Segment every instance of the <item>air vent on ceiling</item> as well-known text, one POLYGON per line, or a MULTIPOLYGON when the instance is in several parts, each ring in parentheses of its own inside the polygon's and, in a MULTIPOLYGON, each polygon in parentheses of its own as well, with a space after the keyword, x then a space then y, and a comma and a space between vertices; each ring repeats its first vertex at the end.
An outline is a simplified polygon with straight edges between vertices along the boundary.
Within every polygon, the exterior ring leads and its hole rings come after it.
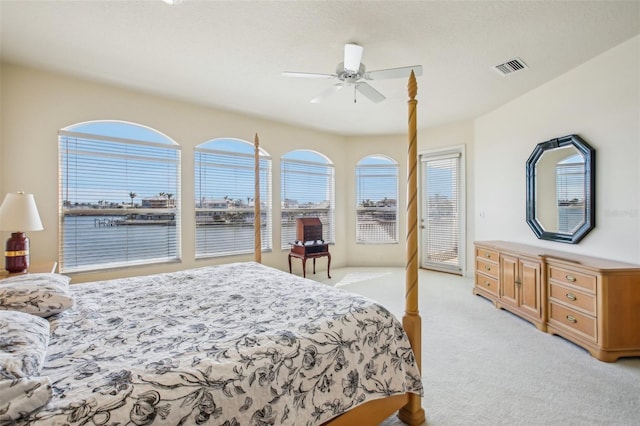
POLYGON ((528 68, 528 66, 519 58, 515 58, 506 62, 495 66, 494 69, 502 75, 506 75, 528 68))

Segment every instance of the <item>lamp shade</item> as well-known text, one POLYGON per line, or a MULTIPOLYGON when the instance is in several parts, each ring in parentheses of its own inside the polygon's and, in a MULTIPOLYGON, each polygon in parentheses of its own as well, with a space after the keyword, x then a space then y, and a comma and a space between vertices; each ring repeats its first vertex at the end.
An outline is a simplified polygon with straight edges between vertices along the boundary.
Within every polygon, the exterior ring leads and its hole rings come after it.
POLYGON ((33 194, 26 194, 23 192, 8 193, 5 198, 0 208, 0 230, 7 231, 36 231, 43 230, 43 226, 39 215, 33 194))

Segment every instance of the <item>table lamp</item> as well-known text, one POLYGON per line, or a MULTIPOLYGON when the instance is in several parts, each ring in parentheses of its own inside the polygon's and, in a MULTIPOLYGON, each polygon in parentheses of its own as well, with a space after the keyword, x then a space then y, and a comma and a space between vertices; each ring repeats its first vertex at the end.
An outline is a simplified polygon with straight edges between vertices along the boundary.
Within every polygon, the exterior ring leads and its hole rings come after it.
POLYGON ((34 231, 43 230, 43 226, 41 222, 33 194, 26 194, 23 192, 16 193, 8 193, 0 207, 0 230, 7 231, 12 231, 11 237, 7 241, 5 255, 5 269, 11 273, 27 273, 29 265, 29 240, 24 231, 34 231))

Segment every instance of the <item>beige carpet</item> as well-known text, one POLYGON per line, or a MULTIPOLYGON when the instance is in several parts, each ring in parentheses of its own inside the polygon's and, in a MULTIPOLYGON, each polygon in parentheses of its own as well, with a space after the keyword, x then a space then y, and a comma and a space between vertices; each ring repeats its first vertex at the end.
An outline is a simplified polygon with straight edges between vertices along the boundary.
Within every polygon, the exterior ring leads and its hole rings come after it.
MULTIPOLYGON (((486 300, 472 294, 473 280, 452 275, 420 270, 419 280, 420 306, 423 329, 423 380, 425 391, 423 402, 428 426, 476 425, 590 425, 625 426, 640 425, 640 358, 626 358, 614 363, 603 363, 593 358, 583 349, 561 338, 539 331, 532 325, 505 311, 499 310, 486 300)), ((333 279, 328 280, 322 272, 308 277, 378 300, 400 318, 404 312, 404 268, 344 268, 332 270, 333 279)), ((404 424, 394 416, 384 422, 384 426, 395 426, 404 424)))

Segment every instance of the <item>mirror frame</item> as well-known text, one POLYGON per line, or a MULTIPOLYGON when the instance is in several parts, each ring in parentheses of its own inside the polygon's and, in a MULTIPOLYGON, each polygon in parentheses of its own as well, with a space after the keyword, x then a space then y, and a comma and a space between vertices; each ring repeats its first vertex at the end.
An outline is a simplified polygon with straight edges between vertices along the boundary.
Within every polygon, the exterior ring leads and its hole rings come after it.
POLYGON ((587 235, 595 226, 595 201, 596 197, 595 188, 595 150, 587 143, 577 135, 570 135, 540 143, 536 146, 526 163, 526 221, 538 239, 575 244, 587 235), (572 233, 563 233, 546 231, 536 217, 536 163, 546 151, 571 145, 585 157, 585 222, 572 233))

